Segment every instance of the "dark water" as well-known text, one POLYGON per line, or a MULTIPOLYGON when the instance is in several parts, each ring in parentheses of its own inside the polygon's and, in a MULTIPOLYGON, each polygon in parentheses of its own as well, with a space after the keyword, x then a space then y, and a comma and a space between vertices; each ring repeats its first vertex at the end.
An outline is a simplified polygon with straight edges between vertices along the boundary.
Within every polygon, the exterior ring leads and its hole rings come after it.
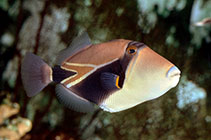
POLYGON ((94 1, 88 0, 77 0, 77 2, 72 0, 65 0, 61 1, 57 0, 49 1, 51 0, 0 0, 0 15, 1 19, 0 26, 0 108, 5 111, 0 111, 1 116, 7 114, 6 118, 0 117, 0 139, 4 137, 7 132, 11 139, 15 137, 23 139, 54 139, 58 140, 75 139, 140 139, 165 139, 172 140, 183 139, 200 140, 211 139, 210 131, 211 131, 211 51, 211 25, 195 26, 195 23, 205 18, 210 17, 211 5, 211 0, 186 0, 182 1, 178 0, 170 1, 165 0, 159 1, 149 2, 142 0, 126 1, 98 0, 94 1), (69 45, 71 41, 76 35, 84 30, 88 31, 93 43, 97 43, 120 38, 135 40, 143 42, 149 46, 154 50, 175 64, 182 72, 182 76, 179 85, 158 99, 147 102, 125 111, 112 114, 97 109, 94 113, 85 114, 76 112, 66 109, 60 105, 55 97, 54 84, 49 85, 42 93, 30 99, 26 95, 21 82, 20 71, 21 62, 25 52, 29 51, 41 56, 49 65, 54 66, 57 53, 69 45), (23 133, 12 133, 18 131, 23 133), (9 125, 11 129, 7 129, 9 125))

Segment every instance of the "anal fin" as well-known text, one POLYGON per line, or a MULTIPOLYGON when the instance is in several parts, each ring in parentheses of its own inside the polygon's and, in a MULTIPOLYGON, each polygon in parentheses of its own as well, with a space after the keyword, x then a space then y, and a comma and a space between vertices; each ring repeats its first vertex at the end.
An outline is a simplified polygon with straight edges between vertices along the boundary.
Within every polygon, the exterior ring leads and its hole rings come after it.
POLYGON ((74 93, 70 90, 65 87, 61 84, 58 84, 56 87, 56 95, 59 101, 60 102, 66 106, 66 107, 79 112, 93 112, 94 110, 94 104, 85 99, 84 99, 81 97, 80 97, 74 93))

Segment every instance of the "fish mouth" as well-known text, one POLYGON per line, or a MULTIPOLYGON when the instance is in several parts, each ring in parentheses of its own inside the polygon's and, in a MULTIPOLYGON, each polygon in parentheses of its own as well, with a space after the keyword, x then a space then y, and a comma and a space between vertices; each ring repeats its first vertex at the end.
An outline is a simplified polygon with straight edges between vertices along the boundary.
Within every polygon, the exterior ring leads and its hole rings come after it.
POLYGON ((166 76, 169 80, 170 84, 171 82, 171 87, 174 87, 179 83, 181 71, 175 66, 172 66, 168 71, 166 75, 166 76))
POLYGON ((180 77, 181 72, 176 66, 172 66, 168 71, 166 75, 167 78, 173 78, 178 77, 176 78, 180 77))

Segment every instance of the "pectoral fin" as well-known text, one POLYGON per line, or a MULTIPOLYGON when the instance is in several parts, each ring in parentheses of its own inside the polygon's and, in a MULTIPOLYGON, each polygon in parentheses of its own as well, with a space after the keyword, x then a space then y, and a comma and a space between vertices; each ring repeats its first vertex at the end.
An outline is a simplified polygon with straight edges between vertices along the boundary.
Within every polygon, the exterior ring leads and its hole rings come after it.
POLYGON ((109 72, 103 72, 101 75, 101 83, 103 88, 107 90, 116 90, 121 88, 119 85, 119 78, 121 78, 117 75, 109 72))
POLYGON ((84 99, 81 97, 80 97, 62 85, 63 84, 58 84, 56 87, 56 95, 58 98, 59 102, 63 103, 66 107, 79 112, 90 112, 94 111, 94 104, 85 99, 84 99))

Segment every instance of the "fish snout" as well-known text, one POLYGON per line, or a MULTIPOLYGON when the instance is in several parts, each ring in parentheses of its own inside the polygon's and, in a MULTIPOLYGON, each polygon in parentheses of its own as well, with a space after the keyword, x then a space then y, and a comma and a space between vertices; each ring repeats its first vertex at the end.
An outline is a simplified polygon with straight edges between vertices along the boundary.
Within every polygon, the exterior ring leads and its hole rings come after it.
POLYGON ((168 71, 166 77, 167 75, 167 79, 168 78, 180 77, 180 73, 181 73, 179 69, 175 66, 172 66, 168 71))
POLYGON ((168 71, 166 75, 166 76, 169 80, 169 82, 171 85, 171 87, 175 87, 178 83, 180 79, 180 75, 181 73, 179 69, 175 66, 172 66, 168 71))

